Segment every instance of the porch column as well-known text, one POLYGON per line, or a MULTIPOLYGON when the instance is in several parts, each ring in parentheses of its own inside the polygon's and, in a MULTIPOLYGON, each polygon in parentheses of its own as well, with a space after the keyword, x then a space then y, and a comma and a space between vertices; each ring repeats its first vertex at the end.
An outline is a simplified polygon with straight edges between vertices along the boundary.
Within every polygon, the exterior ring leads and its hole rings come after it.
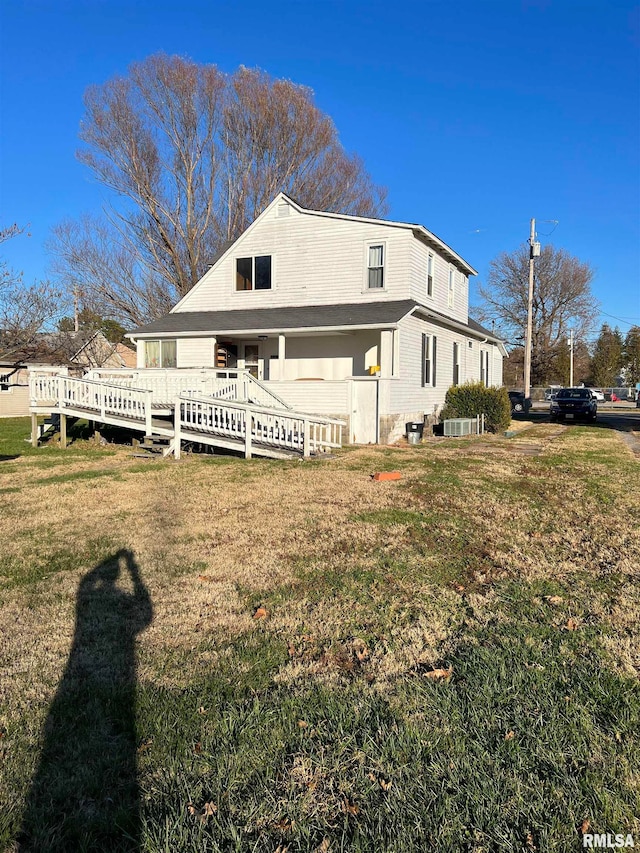
POLYGON ((393 374, 393 330, 389 329, 380 331, 380 378, 391 378, 393 374))
POLYGON ((278 356, 279 378, 281 382, 284 378, 285 362, 286 355, 286 351, 285 334, 278 334, 278 356))

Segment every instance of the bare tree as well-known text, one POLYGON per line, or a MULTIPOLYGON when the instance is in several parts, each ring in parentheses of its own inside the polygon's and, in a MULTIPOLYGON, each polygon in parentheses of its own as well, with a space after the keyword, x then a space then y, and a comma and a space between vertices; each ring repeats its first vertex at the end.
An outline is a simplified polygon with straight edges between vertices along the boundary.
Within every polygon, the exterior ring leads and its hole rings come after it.
POLYGON ((88 89, 85 98, 86 114, 79 134, 86 145, 78 156, 113 193, 113 203, 104 220, 65 224, 56 230, 52 246, 58 257, 57 268, 69 282, 81 285, 88 301, 97 304, 101 312, 110 304, 113 318, 136 323, 162 314, 196 283, 223 247, 238 236, 282 189, 308 207, 362 215, 381 215, 385 209, 383 189, 373 184, 358 157, 348 155, 341 146, 334 123, 314 104, 312 91, 286 80, 275 80, 263 72, 242 67, 228 76, 212 65, 201 65, 180 57, 157 54, 131 66, 128 75, 88 89))
MULTIPOLYGON (((25 285, 22 274, 9 267, 4 259, 0 259, 0 352, 10 357, 12 352, 35 348, 38 334, 46 324, 54 319, 62 308, 60 289, 49 282, 37 282, 30 286, 25 285)), ((14 224, 6 228, 0 230, 0 244, 23 233, 24 229, 14 224)))
MULTIPOLYGON (((590 286, 594 273, 589 264, 581 261, 562 249, 545 246, 535 264, 531 379, 532 385, 541 385, 553 380, 557 372, 555 363, 562 355, 569 329, 573 328, 576 340, 584 340, 597 315, 597 303, 591 292, 590 286)), ((507 341, 516 346, 522 346, 527 322, 527 307, 529 260, 529 245, 525 244, 513 252, 501 254, 490 263, 487 285, 479 287, 482 304, 479 311, 480 320, 494 322, 507 341)))

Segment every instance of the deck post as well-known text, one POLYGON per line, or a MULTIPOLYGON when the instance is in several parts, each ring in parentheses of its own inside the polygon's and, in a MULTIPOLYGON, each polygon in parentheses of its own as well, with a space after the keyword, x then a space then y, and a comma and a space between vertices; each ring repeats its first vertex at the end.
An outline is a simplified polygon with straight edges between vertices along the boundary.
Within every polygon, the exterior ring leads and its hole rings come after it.
POLYGON ((252 423, 253 419, 251 411, 247 410, 245 413, 245 458, 250 459, 252 455, 252 423))
POLYGON ((33 448, 38 448, 38 422, 36 413, 31 413, 31 443, 33 448))
POLYGON ((67 446, 67 415, 61 412, 60 417, 60 447, 64 450, 67 446))
POLYGON ((303 427, 303 457, 308 458, 310 454, 310 449, 309 422, 307 419, 303 419, 302 423, 303 427))
POLYGON ((181 453, 181 402, 180 398, 176 398, 174 405, 174 456, 176 460, 180 459, 181 453))
POLYGON ((147 436, 152 434, 152 391, 147 391, 145 397, 145 427, 147 436))

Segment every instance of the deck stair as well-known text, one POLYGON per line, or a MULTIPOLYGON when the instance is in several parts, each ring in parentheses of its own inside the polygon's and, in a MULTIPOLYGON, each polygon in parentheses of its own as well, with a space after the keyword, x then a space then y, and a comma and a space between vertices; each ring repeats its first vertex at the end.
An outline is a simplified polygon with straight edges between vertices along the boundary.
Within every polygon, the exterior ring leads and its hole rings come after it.
POLYGON ((139 458, 157 459, 166 457, 170 455, 174 452, 175 443, 174 438, 168 436, 150 435, 145 435, 142 442, 134 439, 133 444, 135 451, 134 455, 139 458))
POLYGON ((41 440, 46 437, 50 437, 60 430, 60 414, 53 413, 46 416, 44 422, 38 424, 38 439, 41 440))

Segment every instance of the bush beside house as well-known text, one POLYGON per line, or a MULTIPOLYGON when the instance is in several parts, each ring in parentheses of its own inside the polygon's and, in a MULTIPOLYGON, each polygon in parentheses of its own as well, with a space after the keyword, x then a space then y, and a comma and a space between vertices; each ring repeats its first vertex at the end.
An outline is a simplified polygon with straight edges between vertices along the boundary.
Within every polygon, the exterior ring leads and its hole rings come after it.
POLYGON ((498 432, 506 430, 510 426, 511 416, 511 407, 506 387, 487 387, 481 382, 471 382, 450 387, 446 393, 445 404, 440 414, 440 421, 452 418, 470 418, 485 414, 485 428, 491 432, 498 432))

